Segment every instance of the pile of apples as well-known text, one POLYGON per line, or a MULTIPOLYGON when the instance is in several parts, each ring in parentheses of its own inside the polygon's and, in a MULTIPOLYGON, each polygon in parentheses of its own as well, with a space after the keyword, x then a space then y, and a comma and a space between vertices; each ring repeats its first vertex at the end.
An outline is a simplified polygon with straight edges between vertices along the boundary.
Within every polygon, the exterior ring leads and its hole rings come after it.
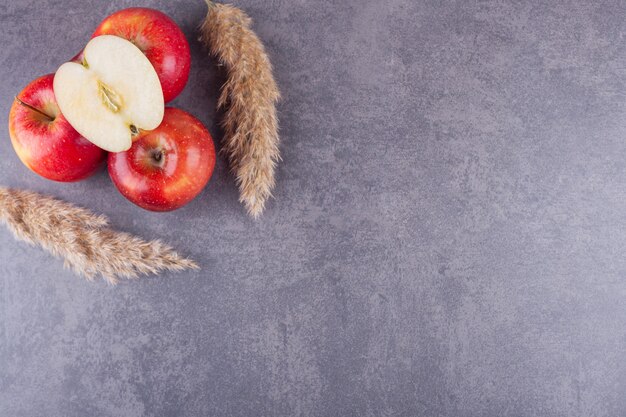
POLYGON ((184 34, 174 21, 160 11, 146 8, 131 8, 116 12, 101 23, 82 52, 59 68, 56 73, 43 76, 30 83, 16 98, 9 115, 9 132, 14 149, 23 163, 34 172, 50 180, 65 182, 79 181, 93 175, 106 160, 110 177, 117 188, 127 199, 145 209, 155 211, 169 211, 183 206, 199 194, 211 177, 215 164, 215 148, 210 134, 200 121, 185 111, 164 105, 179 95, 187 83, 191 64, 190 49, 184 34))

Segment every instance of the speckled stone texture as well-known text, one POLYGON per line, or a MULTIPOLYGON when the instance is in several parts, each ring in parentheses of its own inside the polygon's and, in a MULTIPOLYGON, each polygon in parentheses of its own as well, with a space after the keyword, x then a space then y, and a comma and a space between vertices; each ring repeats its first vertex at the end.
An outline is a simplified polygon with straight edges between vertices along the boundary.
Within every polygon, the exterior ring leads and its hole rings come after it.
MULTIPOLYGON (((143 279, 112 287, 83 281, 62 268, 61 261, 15 240, 0 228, 0 415, 13 417, 186 416, 608 416, 626 416, 626 3, 622 1, 242 0, 234 3, 248 11, 272 58, 285 99, 280 104, 283 162, 279 167, 276 196, 259 222, 250 220, 237 200, 236 186, 222 157, 208 187, 193 204, 170 214, 152 214, 136 208, 118 194, 105 172, 74 185, 55 184, 30 173, 14 154, 6 130, 0 142, 0 183, 45 192, 109 215, 115 227, 149 238, 160 237, 200 261, 203 271, 143 279)), ((0 124, 5 127, 12 97, 34 77, 53 71, 80 49, 101 19, 127 6, 152 6, 168 12, 182 27, 192 43, 193 65, 190 84, 174 104, 195 114, 220 138, 215 102, 222 75, 197 42, 196 29, 206 10, 202 1, 89 0, 0 0, 0 124)))

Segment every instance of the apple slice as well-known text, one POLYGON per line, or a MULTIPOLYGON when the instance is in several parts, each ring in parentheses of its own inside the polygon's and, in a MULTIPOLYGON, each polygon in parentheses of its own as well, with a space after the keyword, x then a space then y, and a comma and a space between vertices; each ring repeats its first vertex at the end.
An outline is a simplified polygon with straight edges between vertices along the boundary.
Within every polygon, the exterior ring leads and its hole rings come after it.
POLYGON ((54 93, 60 109, 71 126, 85 138, 97 146, 109 152, 119 152, 128 150, 132 143, 132 137, 138 134, 140 130, 153 130, 161 124, 164 114, 164 96, 158 76, 153 66, 140 49, 127 40, 111 35, 104 35, 92 39, 85 48, 82 64, 71 62, 63 64, 57 71, 54 78, 54 93))

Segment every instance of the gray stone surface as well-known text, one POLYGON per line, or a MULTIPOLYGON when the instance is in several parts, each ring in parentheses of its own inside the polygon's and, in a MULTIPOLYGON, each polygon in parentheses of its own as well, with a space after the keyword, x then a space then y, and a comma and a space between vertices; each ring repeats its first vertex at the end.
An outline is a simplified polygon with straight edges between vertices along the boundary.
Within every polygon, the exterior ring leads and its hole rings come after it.
MULTIPOLYGON (((143 279, 113 287, 79 280, 51 256, 14 240, 5 228, 0 229, 0 416, 626 416, 626 4, 622 1, 340 1, 242 0, 235 3, 248 11, 273 60, 284 98, 280 106, 284 160, 279 169, 276 196, 260 221, 250 221, 237 201, 237 191, 224 160, 220 158, 212 182, 189 207, 167 214, 150 214, 131 205, 117 193, 105 172, 76 185, 53 184, 29 172, 14 154, 6 130, 0 143, 0 183, 46 192, 109 215, 116 227, 147 237, 160 237, 201 262, 202 272, 143 279)), ((175 104, 197 115, 219 139, 214 102, 221 78, 196 41, 195 29, 205 12, 201 1, 2 0, 0 7, 0 125, 5 126, 12 97, 33 78, 51 71, 81 48, 99 21, 111 12, 134 4, 161 8, 180 23, 192 43, 193 66, 190 84, 175 104)))

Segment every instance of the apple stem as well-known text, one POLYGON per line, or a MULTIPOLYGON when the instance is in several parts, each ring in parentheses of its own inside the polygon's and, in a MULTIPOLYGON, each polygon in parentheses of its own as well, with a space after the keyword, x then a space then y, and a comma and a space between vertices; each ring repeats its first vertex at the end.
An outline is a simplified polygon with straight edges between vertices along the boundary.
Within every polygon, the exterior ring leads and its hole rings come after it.
POLYGON ((158 148, 160 149, 155 149, 151 151, 149 155, 152 160, 152 162, 153 166, 162 168, 165 162, 165 153, 164 149, 158 148))
POLYGON ((19 104, 28 108, 42 115, 48 119, 51 122, 55 120, 55 118, 29 104, 23 101, 16 96, 15 99, 18 103, 19 104))

